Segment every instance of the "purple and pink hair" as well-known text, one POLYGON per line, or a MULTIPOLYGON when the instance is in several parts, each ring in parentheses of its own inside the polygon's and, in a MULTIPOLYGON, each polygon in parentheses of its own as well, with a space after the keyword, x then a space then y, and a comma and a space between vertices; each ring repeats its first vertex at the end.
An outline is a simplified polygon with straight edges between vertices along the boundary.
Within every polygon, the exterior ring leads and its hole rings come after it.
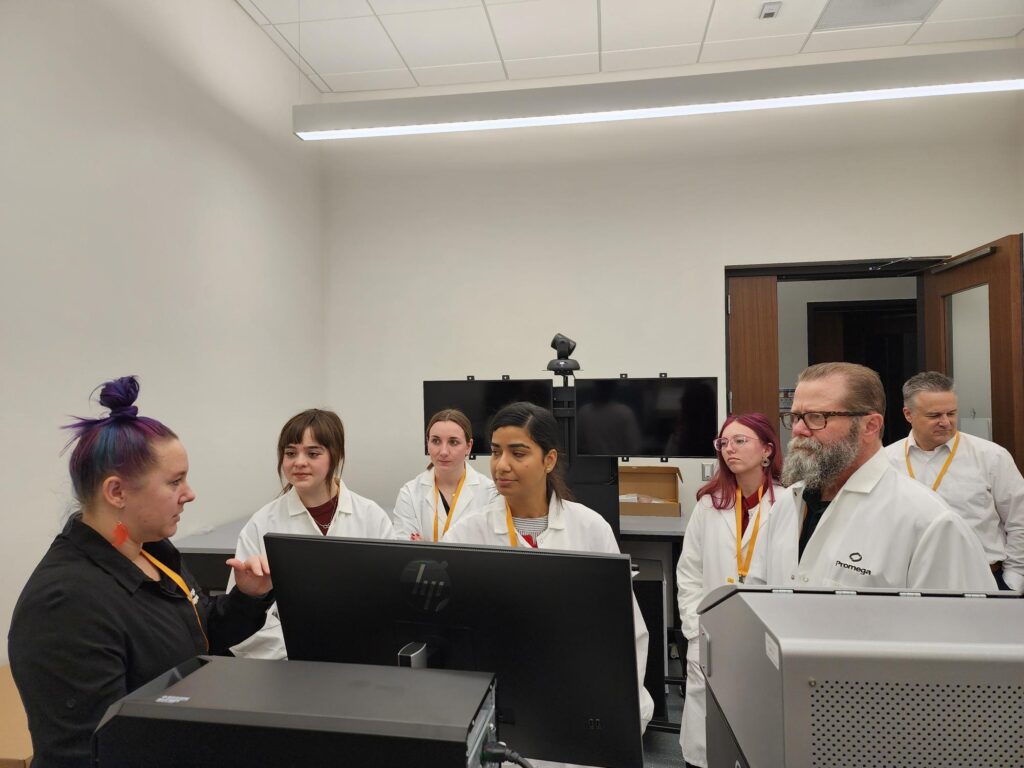
POLYGON ((73 436, 64 449, 76 443, 69 462, 69 470, 75 495, 81 505, 89 504, 106 478, 114 474, 131 481, 141 476, 156 462, 152 444, 160 440, 176 438, 175 433, 160 422, 151 418, 137 416, 138 410, 133 404, 139 395, 139 384, 136 376, 126 376, 102 384, 99 403, 111 410, 106 417, 95 419, 78 418, 61 428, 72 431, 73 436))
MULTIPOLYGON (((761 413, 753 412, 742 414, 735 414, 728 417, 723 423, 718 434, 720 438, 726 427, 733 423, 738 423, 752 430, 763 443, 771 448, 771 454, 768 466, 762 467, 763 478, 761 484, 767 484, 770 501, 774 502, 773 482, 779 482, 782 466, 782 457, 778 438, 768 419, 761 413)), ((738 485, 736 476, 724 461, 720 450, 716 449, 718 467, 711 479, 697 491, 696 497, 699 501, 704 495, 711 495, 713 505, 718 509, 731 508, 735 503, 735 498, 738 485)))

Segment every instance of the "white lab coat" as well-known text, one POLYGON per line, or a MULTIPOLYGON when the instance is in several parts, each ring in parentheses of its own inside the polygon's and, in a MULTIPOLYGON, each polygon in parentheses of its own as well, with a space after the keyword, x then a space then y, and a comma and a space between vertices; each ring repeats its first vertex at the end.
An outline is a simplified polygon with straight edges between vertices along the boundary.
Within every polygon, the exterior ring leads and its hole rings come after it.
MULTIPOLYGON (((241 531, 236 547, 236 557, 243 560, 257 554, 266 555, 263 536, 268 533, 302 534, 318 537, 323 535, 293 488, 256 512, 241 531)), ((389 539, 394 537, 391 521, 385 511, 373 501, 353 493, 342 482, 339 494, 338 508, 327 532, 327 536, 389 539)), ((276 603, 268 611, 264 627, 248 639, 230 649, 234 655, 253 658, 286 659, 286 651, 276 603)), ((226 587, 229 591, 234 586, 233 572, 226 587)))
MULTIPOLYGON (((687 523, 681 555, 676 568, 678 604, 683 633, 688 641, 686 656, 686 688, 680 739, 684 760, 696 766, 707 766, 705 680, 699 663, 698 620, 697 607, 704 596, 717 587, 730 582, 738 582, 735 503, 724 509, 716 509, 709 494, 698 500, 687 523)), ((758 539, 755 543, 755 552, 763 543, 773 501, 781 498, 786 491, 782 485, 773 485, 773 495, 766 492, 762 498, 758 539)), ((742 558, 747 556, 757 513, 751 509, 750 520, 741 538, 742 558)))
MULTIPOLYGON (((611 527, 599 514, 581 504, 569 501, 560 501, 552 494, 549 505, 548 528, 537 537, 538 548, 613 553, 620 552, 611 527)), ((446 543, 465 543, 509 546, 505 501, 501 499, 484 509, 481 513, 456 520, 443 539, 446 543)), ((649 633, 634 596, 633 603, 633 614, 640 702, 641 730, 645 730, 653 714, 653 699, 643 686, 648 653, 649 633)))
POLYGON ((799 535, 803 512, 803 482, 790 487, 772 509, 764 543, 756 548, 749 581, 783 587, 942 589, 956 591, 995 591, 996 585, 982 547, 966 523, 931 490, 893 469, 882 447, 850 477, 826 509, 801 558, 798 554, 799 535))
MULTIPOLYGON (((407 541, 413 533, 419 533, 424 541, 433 541, 434 503, 434 469, 423 472, 403 486, 398 493, 394 509, 394 524, 396 537, 407 541)), ((455 508, 451 510, 454 521, 466 515, 475 513, 497 500, 499 496, 493 481, 466 463, 466 477, 455 508)), ((448 516, 439 498, 438 503, 438 535, 442 535, 448 516)))
MULTIPOLYGON (((1003 562, 1003 577, 1008 586, 1017 591, 1024 591, 1024 480, 1007 449, 987 440, 961 432, 959 447, 937 491, 950 508, 966 521, 978 537, 990 563, 1003 562)), ((905 447, 909 444, 909 456, 916 480, 931 489, 951 451, 956 437, 930 452, 918 447, 912 433, 909 437, 885 447, 889 458, 897 472, 907 474, 905 447)))

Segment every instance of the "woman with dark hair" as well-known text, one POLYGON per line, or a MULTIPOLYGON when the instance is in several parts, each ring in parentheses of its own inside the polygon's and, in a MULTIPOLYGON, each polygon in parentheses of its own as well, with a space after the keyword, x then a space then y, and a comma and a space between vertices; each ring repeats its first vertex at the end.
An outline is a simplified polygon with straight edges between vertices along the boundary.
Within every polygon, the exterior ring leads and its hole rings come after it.
MULTIPOLYGON (((282 533, 347 537, 388 539, 394 536, 390 519, 381 507, 371 500, 353 493, 340 479, 345 456, 344 426, 337 414, 328 410, 308 409, 289 419, 280 432, 277 449, 277 469, 284 488, 279 496, 256 512, 241 531, 236 548, 236 557, 266 556, 263 538, 266 533, 282 533)), ((235 655, 256 658, 281 659, 287 657, 276 604, 267 614, 265 627, 245 641, 231 649, 235 655)))
MULTIPOLYGON (((445 542, 615 553, 619 551, 612 529, 598 513, 573 501, 562 475, 562 468, 559 464, 559 427, 550 411, 531 403, 519 402, 506 405, 496 414, 491 423, 491 471, 499 493, 504 498, 487 506, 481 513, 459 519, 444 537, 445 542)), ((647 629, 634 598, 634 619, 640 699, 641 729, 645 728, 653 713, 653 701, 643 686, 649 637, 647 629)))
POLYGON ((426 470, 400 488, 394 509, 395 533, 401 539, 437 541, 446 533, 454 520, 478 511, 497 499, 498 495, 493 482, 473 469, 466 460, 473 448, 472 425, 464 413, 456 409, 446 409, 432 415, 426 431, 426 447, 431 460, 426 470))
POLYGON ((237 588, 212 599, 202 594, 171 541, 184 507, 196 497, 187 480, 187 454, 175 433, 157 420, 140 416, 134 404, 140 388, 135 377, 125 377, 103 384, 99 399, 110 415, 96 419, 78 419, 68 426, 75 446, 69 464, 72 486, 80 508, 68 521, 30 577, 15 607, 9 638, 9 654, 13 676, 25 706, 34 749, 33 767, 91 766, 90 736, 110 704, 171 668, 198 654, 222 653, 260 628, 271 601, 271 579, 265 558, 228 559, 237 588))
POLYGON ((686 690, 680 740, 686 764, 707 767, 705 736, 705 681, 699 664, 698 621, 696 609, 703 597, 714 588, 727 583, 742 583, 746 578, 760 531, 766 526, 769 510, 782 487, 779 483, 782 461, 778 438, 767 418, 759 412, 729 416, 713 443, 718 459, 718 468, 710 481, 697 491, 697 502, 687 523, 682 552, 677 567, 678 602, 683 632, 688 640, 686 656, 686 690))

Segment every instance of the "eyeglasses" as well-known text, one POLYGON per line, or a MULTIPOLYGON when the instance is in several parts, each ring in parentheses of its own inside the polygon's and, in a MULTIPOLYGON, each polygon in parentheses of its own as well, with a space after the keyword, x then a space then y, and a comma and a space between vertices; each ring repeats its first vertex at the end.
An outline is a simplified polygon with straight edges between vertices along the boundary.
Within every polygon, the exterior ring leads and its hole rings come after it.
POLYGON ((758 438, 739 435, 731 438, 723 437, 718 438, 713 441, 713 447, 718 451, 723 451, 731 442, 737 449, 741 449, 746 445, 753 442, 758 441, 758 438))
POLYGON ((823 429, 827 426, 828 418, 836 416, 855 417, 869 415, 868 412, 827 411, 823 412, 808 412, 804 413, 794 412, 784 412, 779 415, 784 428, 791 429, 802 419, 808 430, 815 431, 823 429))

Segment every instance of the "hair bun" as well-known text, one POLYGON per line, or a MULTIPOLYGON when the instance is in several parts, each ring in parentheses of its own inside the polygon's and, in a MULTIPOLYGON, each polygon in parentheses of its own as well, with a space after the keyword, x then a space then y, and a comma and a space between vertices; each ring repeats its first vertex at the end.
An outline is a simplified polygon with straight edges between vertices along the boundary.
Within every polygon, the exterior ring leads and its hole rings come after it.
POLYGON ((110 409, 110 417, 124 416, 133 417, 137 415, 138 410, 133 404, 138 397, 140 386, 136 376, 126 376, 105 383, 102 387, 99 398, 100 404, 110 409))

